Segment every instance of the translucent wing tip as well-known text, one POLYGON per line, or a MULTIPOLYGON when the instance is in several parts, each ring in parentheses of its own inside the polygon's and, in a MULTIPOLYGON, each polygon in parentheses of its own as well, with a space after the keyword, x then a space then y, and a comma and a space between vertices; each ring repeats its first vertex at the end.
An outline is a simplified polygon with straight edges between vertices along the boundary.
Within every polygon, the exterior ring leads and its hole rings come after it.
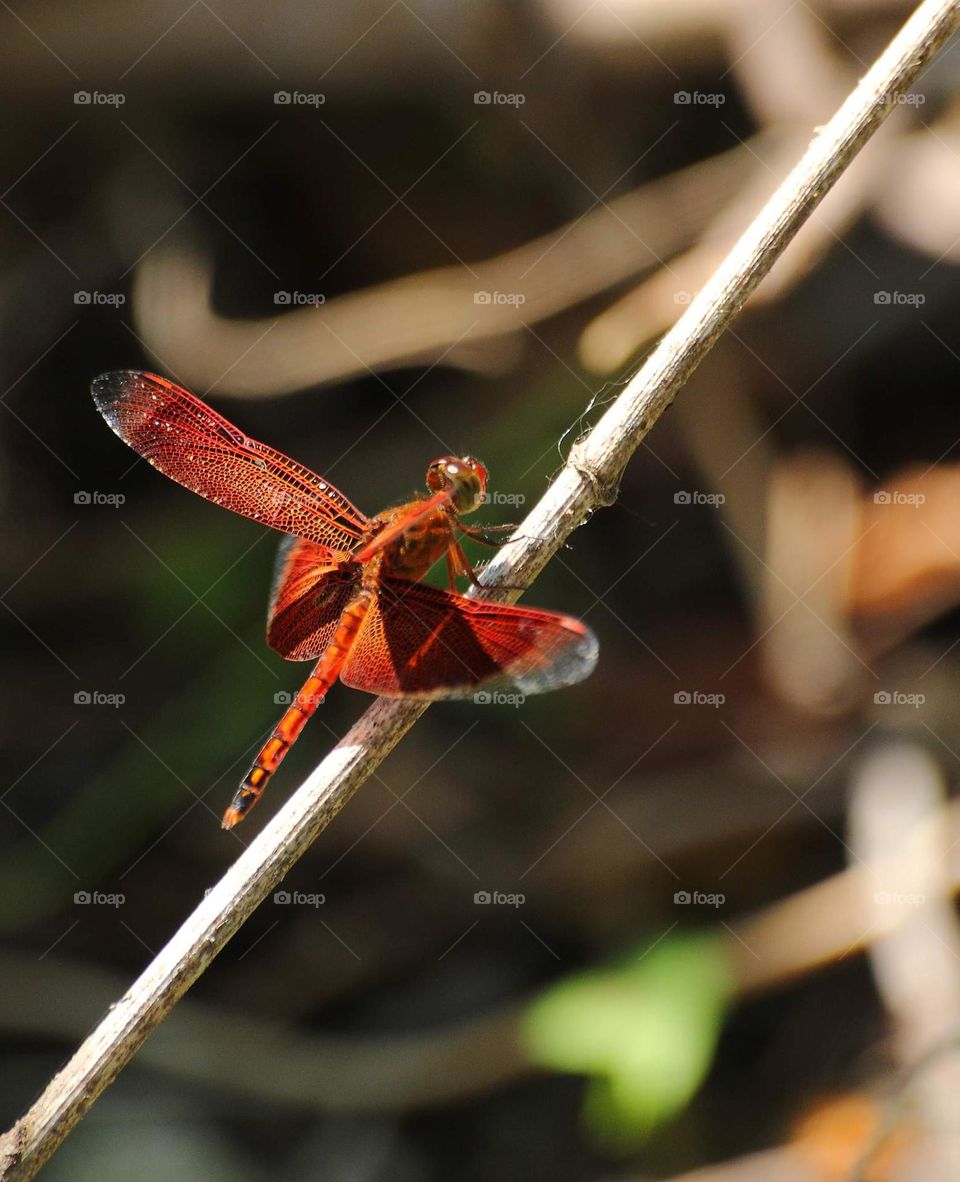
POLYGON ((547 654, 549 660, 545 663, 539 662, 528 669, 512 673, 511 680, 519 691, 526 694, 542 693, 575 684, 587 678, 593 671, 597 663, 599 648, 597 638, 590 628, 581 622, 570 617, 565 617, 563 639, 555 644, 547 654))
POLYGON ((97 376, 91 383, 91 393, 95 404, 97 408, 111 426, 118 393, 118 372, 107 372, 97 376))
POLYGON ((95 405, 109 425, 117 434, 121 434, 118 424, 118 405, 133 385, 145 376, 139 371, 129 370, 118 370, 104 373, 94 378, 91 384, 91 392, 95 405))

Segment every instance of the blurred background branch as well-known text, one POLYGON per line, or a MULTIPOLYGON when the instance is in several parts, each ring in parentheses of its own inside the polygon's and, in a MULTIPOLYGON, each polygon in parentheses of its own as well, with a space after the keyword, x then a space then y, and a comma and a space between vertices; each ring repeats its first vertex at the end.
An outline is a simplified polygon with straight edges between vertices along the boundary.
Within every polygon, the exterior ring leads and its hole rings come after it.
POLYGON ((491 259, 414 275, 292 311, 284 310, 292 292, 277 293, 282 302, 273 317, 240 322, 217 316, 211 307, 213 280, 210 268, 198 255, 160 247, 137 266, 133 295, 137 331, 153 357, 172 359, 183 380, 198 388, 226 394, 266 397, 375 371, 437 363, 481 372, 502 369, 515 361, 525 323, 535 323, 582 302, 640 270, 648 269, 702 232, 718 194, 733 191, 747 162, 747 147, 732 150, 612 200, 558 230, 491 259), (523 303, 497 302, 495 297, 523 289, 523 303))
MULTIPOLYGON (((484 584, 526 585, 593 510, 612 502, 625 464, 712 344, 891 107, 891 97, 904 93, 929 58, 955 30, 960 17, 958 4, 925 0, 806 153, 694 300, 678 326, 668 334, 594 428, 574 445, 570 461, 484 574, 484 584)), ((427 707, 419 703, 378 702, 362 718, 228 872, 89 1037, 6 1139, 7 1164, 2 1177, 31 1178, 177 1001, 427 707)))
MULTIPOLYGON (((600 635, 603 660, 589 683, 521 707, 446 704, 422 718, 142 1049, 162 1071, 126 1070, 44 1169, 53 1182, 122 1180, 509 1177, 911 1179, 944 1167, 954 1086, 952 840, 960 765, 960 528, 957 524, 960 253, 960 77, 956 42, 923 72, 766 276, 621 477, 617 503, 556 554, 539 581, 537 601, 585 616, 600 635)), ((0 87, 16 116, 2 128, 0 510, 5 549, 0 898, 4 992, 0 1123, 12 1122, 270 816, 270 805, 229 838, 216 823, 237 778, 295 674, 262 644, 270 539, 130 464, 88 404, 90 376, 117 365, 150 366, 244 403, 230 417, 332 478, 367 511, 401 499, 436 453, 478 453, 493 472, 488 521, 518 520, 578 437, 610 407, 637 355, 679 319, 823 123, 913 8, 894 0, 566 4, 282 4, 268 20, 246 0, 92 8, 29 0, 0 12, 0 87)), ((331 697, 287 765, 292 784, 346 734, 361 708, 347 689, 331 697)))

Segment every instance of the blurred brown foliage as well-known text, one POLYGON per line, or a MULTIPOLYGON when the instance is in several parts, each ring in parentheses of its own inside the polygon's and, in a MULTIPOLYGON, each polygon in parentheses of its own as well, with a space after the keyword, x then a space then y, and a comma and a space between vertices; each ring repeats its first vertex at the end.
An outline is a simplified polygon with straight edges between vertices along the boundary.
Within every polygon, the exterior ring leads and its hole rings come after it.
MULTIPOLYGON (((219 3, 77 6, 36 1, 0 12, 4 129, 0 511, 6 550, 0 905, 7 954, 37 963, 4 1018, 3 1112, 12 1120, 98 1015, 111 988, 140 968, 240 847, 216 823, 246 760, 299 678, 262 641, 274 540, 135 465, 98 418, 86 391, 96 372, 125 366, 157 368, 195 387, 250 432, 326 474, 366 511, 407 496, 434 454, 478 453, 504 496, 536 498, 566 448, 683 305, 909 10, 891 0, 723 5, 705 0, 459 6, 219 3), (39 996, 70 998, 69 1024, 30 1004, 39 996), (81 891, 124 896, 116 907, 73 903, 81 891)), ((826 1092, 866 1094, 909 1060, 889 1034, 904 1018, 864 961, 849 957, 743 1006, 730 1022, 709 1080, 691 1109, 627 1163, 609 1163, 577 1127, 580 1081, 541 1077, 484 1092, 490 1061, 510 1054, 510 1022, 481 1024, 557 978, 682 925, 730 922, 842 871, 850 774, 881 740, 924 744, 949 792, 957 774, 960 559, 957 513, 960 89, 956 45, 943 54, 838 186, 631 464, 616 508, 597 516, 539 582, 530 601, 584 615, 601 637, 601 664, 589 684, 517 708, 448 704, 431 711, 291 876, 289 887, 325 903, 262 907, 191 997, 233 1026, 217 1064, 248 1079, 255 1097, 134 1067, 104 1099, 46 1171, 54 1178, 515 1178, 662 1177, 786 1141, 796 1116, 826 1092), (487 1059, 469 1038, 443 1059, 457 1103, 327 1112, 261 1088, 244 1047, 264 1022, 287 1038, 364 1039, 372 1091, 391 1076, 396 1035, 425 1040, 480 1023, 487 1059), (678 886, 724 893, 722 912, 677 909, 678 886), (475 891, 523 892, 523 911, 477 910, 475 891)), ((330 697, 270 791, 281 798, 365 705, 345 689, 330 697)))

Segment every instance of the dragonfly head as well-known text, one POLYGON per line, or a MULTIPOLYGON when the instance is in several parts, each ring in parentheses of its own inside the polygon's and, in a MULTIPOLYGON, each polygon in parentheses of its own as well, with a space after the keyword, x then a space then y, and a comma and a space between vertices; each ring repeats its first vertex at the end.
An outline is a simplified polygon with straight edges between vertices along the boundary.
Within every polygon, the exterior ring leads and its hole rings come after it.
POLYGON ((427 487, 433 492, 452 491, 451 501, 459 514, 474 512, 484 502, 487 478, 487 473, 483 464, 474 457, 466 456, 462 457, 446 456, 433 461, 427 469, 426 479, 427 487))

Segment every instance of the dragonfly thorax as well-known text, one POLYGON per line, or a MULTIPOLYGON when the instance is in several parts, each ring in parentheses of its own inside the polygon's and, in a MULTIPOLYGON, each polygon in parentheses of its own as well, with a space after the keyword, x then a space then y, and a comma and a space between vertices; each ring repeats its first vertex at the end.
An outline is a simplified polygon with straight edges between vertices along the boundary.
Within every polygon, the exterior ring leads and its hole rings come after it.
MULTIPOLYGON (((449 549, 453 535, 452 519, 448 510, 440 507, 412 521, 400 533, 385 544, 379 556, 380 569, 382 573, 411 580, 419 580, 449 549)), ((389 511, 377 519, 383 529, 389 530, 396 524, 415 514, 421 502, 414 501, 389 511)))

